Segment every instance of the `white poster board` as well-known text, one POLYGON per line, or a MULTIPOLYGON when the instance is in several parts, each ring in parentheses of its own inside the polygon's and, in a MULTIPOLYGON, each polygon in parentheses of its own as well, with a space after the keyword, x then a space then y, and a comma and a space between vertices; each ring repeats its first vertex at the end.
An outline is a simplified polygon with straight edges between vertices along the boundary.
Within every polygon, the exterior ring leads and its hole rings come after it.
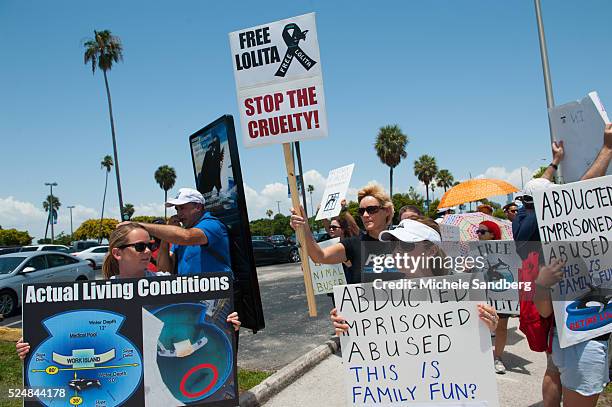
MULTIPOLYGON (((434 290, 420 289, 375 289, 374 283, 337 286, 333 289, 339 315, 345 318, 350 327, 348 334, 340 337, 345 376, 347 405, 364 406, 498 406, 497 385, 493 367, 490 332, 484 324, 478 320, 477 301, 469 301, 469 291, 465 289, 434 290), (399 300, 404 295, 405 301, 399 300)), ((469 282, 470 274, 431 278, 435 281, 469 282)), ((417 280, 396 280, 388 283, 398 283, 417 280)))
MULTIPOLYGON (((610 122, 604 107, 599 98, 597 92, 591 92, 581 100, 554 107, 549 110, 549 117, 552 130, 555 140, 563 140, 565 153, 564 158, 560 165, 562 170, 563 181, 566 183, 579 181, 596 157, 602 145, 605 124, 610 122)), ((609 167, 607 174, 612 174, 612 167, 609 167)))
POLYGON ((354 164, 349 165, 331 170, 328 175, 325 189, 322 196, 320 207, 315 220, 328 219, 338 216, 342 208, 341 203, 343 199, 345 199, 352 175, 354 164))
POLYGON ((610 291, 612 286, 612 205, 612 175, 553 187, 534 193, 534 201, 541 242, 566 242, 561 244, 542 244, 546 264, 557 258, 566 260, 563 279, 552 290, 553 305, 560 346, 564 348, 588 340, 612 331, 612 303, 601 304, 594 301, 583 302, 597 292, 593 288, 610 291))
POLYGON ((519 291, 516 286, 510 287, 510 284, 515 284, 519 282, 518 270, 522 265, 522 260, 516 252, 516 243, 511 240, 489 241, 482 241, 471 243, 472 256, 481 256, 485 264, 485 268, 474 270, 483 273, 485 281, 496 282, 500 285, 487 290, 487 301, 495 308, 498 313, 513 315, 519 315, 520 308, 519 297, 519 291), (504 284, 502 280, 507 281, 504 284))
MULTIPOLYGON (((312 283, 315 296, 316 295, 331 293, 333 293, 333 287, 337 285, 346 285, 347 283, 342 264, 320 264, 313 262, 309 257, 310 267, 312 275, 312 283)), ((339 242, 340 238, 336 238, 325 241, 319 243, 319 246, 323 249, 339 242)))
POLYGON ((299 16, 233 32, 229 36, 244 145, 250 147, 327 137, 327 123, 321 66, 315 17, 314 12, 299 16))

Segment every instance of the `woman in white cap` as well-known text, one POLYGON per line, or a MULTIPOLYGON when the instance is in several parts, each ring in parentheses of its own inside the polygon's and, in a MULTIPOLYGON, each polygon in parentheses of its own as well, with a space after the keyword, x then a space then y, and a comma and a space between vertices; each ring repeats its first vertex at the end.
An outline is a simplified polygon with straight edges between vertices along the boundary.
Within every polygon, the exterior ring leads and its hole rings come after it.
MULTIPOLYGON (((395 229, 382 231, 379 236, 380 241, 400 241, 402 252, 409 252, 413 255, 422 256, 446 256, 441 248, 441 236, 438 224, 429 218, 421 217, 414 219, 404 219, 395 229)), ((410 278, 421 277, 430 277, 451 274, 450 272, 442 267, 438 261, 431 265, 424 261, 421 268, 409 270, 409 274, 410 278)), ((487 304, 478 304, 479 319, 493 332, 496 328, 499 320, 496 310, 491 306, 487 304)), ((348 331, 349 327, 345 320, 342 316, 337 314, 336 307, 330 312, 337 336, 348 331)))

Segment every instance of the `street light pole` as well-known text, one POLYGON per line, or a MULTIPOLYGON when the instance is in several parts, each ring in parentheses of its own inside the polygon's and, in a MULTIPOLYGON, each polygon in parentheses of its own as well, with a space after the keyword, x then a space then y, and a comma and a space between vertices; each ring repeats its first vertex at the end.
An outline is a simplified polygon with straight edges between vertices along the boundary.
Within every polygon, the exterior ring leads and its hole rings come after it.
POLYGON ((67 207, 70 211, 70 218, 71 242, 73 239, 73 226, 72 213, 72 209, 76 207, 74 206, 67 206, 67 207))
MULTIPOLYGON (((534 0, 538 32, 540 50, 544 80, 547 105, 547 109, 549 110, 555 106, 548 59, 546 42, 541 9, 541 4, 540 0, 534 0)), ((548 117, 550 140, 551 144, 555 141, 549 115, 547 115, 548 117)), ((557 177, 562 184, 562 169, 560 165, 557 173, 557 177)))
POLYGON ((51 238, 53 244, 54 242, 54 234, 53 213, 53 186, 57 186, 58 185, 55 181, 51 183, 45 183, 45 186, 49 186, 50 188, 49 211, 49 217, 51 225, 51 238))
POLYGON ((280 202, 282 202, 278 200, 276 201, 277 203, 278 212, 280 215, 280 202))

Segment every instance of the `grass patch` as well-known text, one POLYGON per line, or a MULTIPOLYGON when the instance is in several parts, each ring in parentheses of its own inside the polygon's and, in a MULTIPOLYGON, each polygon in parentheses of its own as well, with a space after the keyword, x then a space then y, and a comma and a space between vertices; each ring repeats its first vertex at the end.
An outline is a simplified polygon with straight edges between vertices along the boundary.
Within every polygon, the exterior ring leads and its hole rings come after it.
POLYGON ((267 378, 272 375, 272 372, 260 371, 254 370, 250 370, 239 368, 238 371, 238 376, 239 392, 241 393, 252 388, 260 383, 267 378))
POLYGON ((8 393, 7 388, 22 388, 22 364, 15 351, 15 342, 4 341, 0 341, 0 395, 0 407, 17 407, 22 405, 21 399, 11 400, 9 401, 5 399, 8 393))

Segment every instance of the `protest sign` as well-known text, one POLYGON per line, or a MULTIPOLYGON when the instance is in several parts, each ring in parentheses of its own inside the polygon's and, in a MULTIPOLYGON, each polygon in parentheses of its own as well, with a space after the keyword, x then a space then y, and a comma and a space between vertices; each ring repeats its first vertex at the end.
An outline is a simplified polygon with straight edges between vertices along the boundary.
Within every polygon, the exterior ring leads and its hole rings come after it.
POLYGON ((345 199, 354 167, 354 163, 349 165, 331 170, 328 175, 325 189, 322 196, 320 207, 315 220, 328 219, 338 216, 342 208, 341 203, 343 199, 345 199))
MULTIPOLYGON (((343 285, 347 284, 342 264, 321 264, 315 263, 310 259, 309 259, 312 276, 312 282, 315 295, 325 294, 333 292, 333 287, 336 285, 343 285)), ((330 246, 339 243, 340 238, 336 238, 325 241, 319 243, 319 245, 322 249, 330 246)))
MULTIPOLYGON (((599 98, 597 92, 591 92, 581 100, 550 108, 549 113, 550 123, 555 140, 563 140, 565 152, 564 158, 560 165, 564 183, 579 181, 596 157, 603 143, 603 135, 605 124, 610 122, 604 107, 599 98)), ((609 168, 607 174, 612 174, 612 168, 609 168)))
POLYGON ((576 344, 612 331, 612 304, 607 303, 612 291, 612 259, 610 243, 612 239, 612 175, 553 187, 534 193, 534 202, 541 241, 546 243, 542 245, 546 265, 557 258, 565 261, 563 279, 552 290, 553 305, 560 346, 564 348, 576 344))
POLYGON ((284 143, 327 136, 327 121, 318 40, 314 12, 299 16, 229 33, 229 35, 244 145, 248 147, 284 143))
POLYGON ((181 276, 23 285, 23 334, 32 347, 24 362, 24 386, 58 390, 53 394, 45 393, 25 401, 24 406, 78 405, 91 406, 195 405, 202 406, 234 406, 238 404, 238 391, 234 329, 225 319, 233 310, 232 278, 229 274, 211 273, 204 276, 181 276))
POLYGON ((345 318, 349 327, 348 334, 341 336, 343 367, 345 374, 347 405, 366 406, 431 406, 435 405, 454 406, 498 406, 497 386, 493 368, 490 332, 478 318, 477 302, 472 301, 479 293, 469 289, 470 274, 453 276, 360 284, 334 287, 335 302, 338 308, 338 314, 345 318), (436 285, 431 288, 419 288, 420 281, 436 285), (416 284, 416 288, 406 288, 409 282, 416 284), (458 287, 442 289, 441 284, 458 287))
POLYGON ((446 224, 442 223, 438 223, 440 230, 442 241, 447 242, 457 242, 461 240, 461 235, 459 227, 454 225, 446 224))
POLYGON ((236 301, 236 310, 241 316, 242 326, 255 331, 264 328, 265 324, 253 252, 239 155, 234 127, 233 116, 224 115, 193 134, 189 138, 196 187, 203 195, 205 199, 204 209, 219 219, 227 226, 231 250, 232 270, 235 280, 240 288, 236 301))
POLYGON ((519 292, 518 288, 509 286, 513 283, 519 282, 518 271, 522 265, 522 261, 516 251, 516 242, 508 240, 470 242, 470 251, 473 256, 480 256, 485 264, 481 270, 477 266, 474 271, 482 272, 486 281, 495 282, 500 282, 503 280, 510 284, 493 288, 487 290, 487 301, 500 313, 514 315, 518 315, 520 310, 519 301, 519 292))

